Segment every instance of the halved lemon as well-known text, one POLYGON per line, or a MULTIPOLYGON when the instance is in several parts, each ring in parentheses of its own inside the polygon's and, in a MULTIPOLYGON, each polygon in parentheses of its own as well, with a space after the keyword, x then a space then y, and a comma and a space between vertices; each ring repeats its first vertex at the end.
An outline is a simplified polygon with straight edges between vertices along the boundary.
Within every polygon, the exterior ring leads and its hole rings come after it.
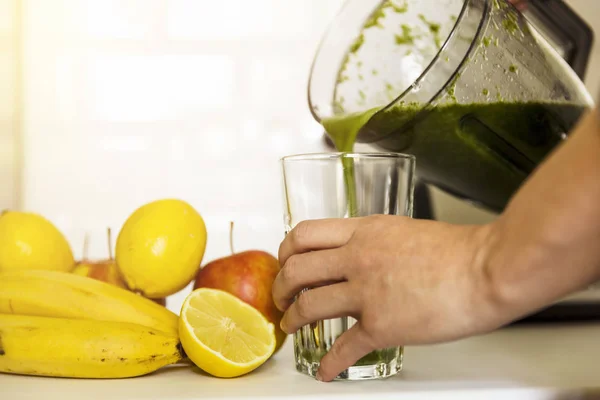
POLYGON ((276 341, 274 325, 267 320, 259 311, 231 294, 217 289, 199 288, 190 293, 182 305, 179 326, 180 339, 187 356, 200 368, 213 376, 225 378, 236 377, 250 372, 257 368, 267 361, 274 352, 276 341))

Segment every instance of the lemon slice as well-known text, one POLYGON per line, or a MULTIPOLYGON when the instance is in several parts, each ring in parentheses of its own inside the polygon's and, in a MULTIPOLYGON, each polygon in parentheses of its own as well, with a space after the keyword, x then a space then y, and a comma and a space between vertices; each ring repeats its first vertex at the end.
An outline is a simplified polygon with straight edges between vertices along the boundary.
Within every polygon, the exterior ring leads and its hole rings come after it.
POLYGON ((200 288, 189 294, 182 305, 179 326, 180 339, 187 356, 200 368, 213 376, 225 378, 236 377, 252 371, 265 363, 274 352, 276 341, 274 325, 267 320, 259 311, 231 294, 220 290, 205 288, 200 288))

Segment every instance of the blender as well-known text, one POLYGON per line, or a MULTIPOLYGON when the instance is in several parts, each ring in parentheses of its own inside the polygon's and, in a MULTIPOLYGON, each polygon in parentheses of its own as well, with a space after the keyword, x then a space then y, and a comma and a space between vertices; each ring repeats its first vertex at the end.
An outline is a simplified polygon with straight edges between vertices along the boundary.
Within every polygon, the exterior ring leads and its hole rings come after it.
MULTIPOLYGON (((339 151, 350 151, 356 143, 367 144, 380 150, 406 153, 416 156, 415 218, 436 219, 431 206, 429 187, 433 186, 455 197, 494 213, 501 213, 517 189, 548 154, 565 140, 583 112, 594 104, 582 81, 587 65, 593 35, 585 23, 560 0, 529 0, 529 9, 524 15, 506 0, 348 0, 328 29, 320 44, 310 72, 308 99, 313 117, 324 126, 328 138, 339 151)), ((591 288, 518 321, 584 320, 600 318, 600 290, 591 288)))
POLYGON ((497 212, 501 211, 521 184, 554 148, 568 138, 568 134, 584 111, 593 105, 592 98, 575 72, 558 52, 539 37, 516 8, 504 0, 348 0, 323 38, 312 66, 309 87, 309 101, 312 114, 325 128, 338 150, 350 151, 355 143, 367 143, 385 151, 401 152, 417 156, 417 178, 449 193, 497 212))

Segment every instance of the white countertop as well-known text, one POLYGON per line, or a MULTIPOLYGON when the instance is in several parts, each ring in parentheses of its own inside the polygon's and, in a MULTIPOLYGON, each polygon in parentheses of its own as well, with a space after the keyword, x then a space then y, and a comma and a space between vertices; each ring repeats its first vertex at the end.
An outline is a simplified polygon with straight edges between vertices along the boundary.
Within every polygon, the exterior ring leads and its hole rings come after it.
POLYGON ((286 346, 262 367, 247 376, 234 379, 219 379, 207 376, 198 370, 187 367, 171 367, 144 377, 120 380, 79 380, 29 377, 0 374, 0 399, 9 400, 41 398, 45 400, 118 399, 178 399, 254 399, 303 398, 350 399, 354 398, 385 399, 400 398, 404 400, 421 399, 587 399, 600 398, 600 323, 562 326, 523 326, 506 328, 491 334, 443 345, 406 348, 404 369, 398 376, 379 381, 321 383, 294 371, 291 340, 287 341, 286 346))

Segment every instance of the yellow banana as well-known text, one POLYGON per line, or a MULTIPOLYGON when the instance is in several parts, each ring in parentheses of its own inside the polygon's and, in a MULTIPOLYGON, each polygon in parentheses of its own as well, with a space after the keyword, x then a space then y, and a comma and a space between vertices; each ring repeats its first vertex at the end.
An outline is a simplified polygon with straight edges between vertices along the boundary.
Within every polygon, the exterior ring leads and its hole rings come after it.
POLYGON ((125 322, 134 323, 174 334, 178 334, 178 316, 164 307, 148 299, 129 291, 104 282, 70 273, 38 270, 0 272, 0 313, 39 316, 125 322))
POLYGON ((164 366, 176 363, 182 359, 182 351, 178 337, 155 329, 135 324, 118 322, 0 314, 0 372, 29 375, 78 378, 124 378, 144 375, 155 371, 164 366))

